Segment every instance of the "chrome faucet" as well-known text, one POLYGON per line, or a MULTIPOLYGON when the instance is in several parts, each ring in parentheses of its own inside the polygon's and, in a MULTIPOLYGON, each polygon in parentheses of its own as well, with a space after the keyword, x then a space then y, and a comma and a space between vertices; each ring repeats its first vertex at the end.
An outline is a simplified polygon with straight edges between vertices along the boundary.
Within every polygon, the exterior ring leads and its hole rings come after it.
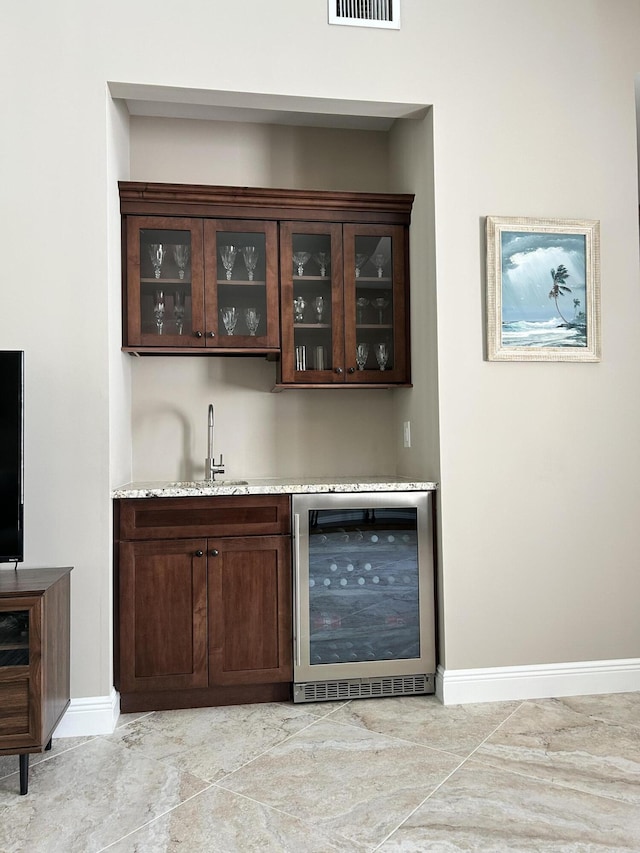
POLYGON ((225 474, 222 454, 220 454, 220 459, 219 463, 215 463, 214 446, 214 405, 210 404, 208 410, 208 439, 207 456, 205 460, 205 478, 209 481, 215 481, 215 474, 225 474))

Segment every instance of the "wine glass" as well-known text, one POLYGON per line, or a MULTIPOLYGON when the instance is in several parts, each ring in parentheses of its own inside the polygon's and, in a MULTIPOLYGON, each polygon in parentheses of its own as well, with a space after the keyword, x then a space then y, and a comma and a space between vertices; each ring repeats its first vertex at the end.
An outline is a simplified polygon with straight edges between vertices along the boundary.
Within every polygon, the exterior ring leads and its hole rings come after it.
POLYGON ((175 324, 179 335, 182 335, 183 331, 183 327, 185 310, 185 291, 181 288, 176 288, 174 295, 174 314, 175 324))
POLYGON ((363 322, 364 310, 369 304, 369 300, 363 297, 359 297, 356 301, 357 311, 357 324, 361 325, 363 322))
POLYGON ((325 278, 326 274, 329 261, 329 257, 328 253, 324 252, 320 252, 314 255, 314 259, 318 265, 320 269, 320 276, 325 278))
POLYGON ((163 332, 165 308, 165 298, 163 290, 156 290, 154 296, 154 315, 156 320, 157 332, 160 336, 163 332))
POLYGON ((375 346, 375 354, 378 365, 380 370, 384 372, 389 356, 389 351, 387 343, 377 343, 375 346))
POLYGON ((316 316, 317 314, 317 322, 320 323, 322 322, 322 317, 324 309, 324 300, 322 296, 317 296, 314 301, 316 316))
POLYGON ((247 272, 249 281, 253 281, 254 277, 254 271, 256 267, 258 259, 258 249, 254 246, 246 246, 242 248, 242 253, 247 272))
POLYGON ((238 315, 235 307, 224 307, 220 309, 224 326, 228 335, 233 335, 237 323, 238 315))
POLYGON ((149 254, 154 270, 155 279, 159 279, 161 274, 161 268, 165 252, 163 244, 149 244, 149 254))
POLYGON ((237 247, 230 245, 226 246, 222 246, 220 250, 220 255, 226 274, 226 279, 230 281, 237 253, 237 247))
POLYGON ((383 323, 383 317, 384 309, 389 305, 389 301, 384 297, 377 297, 372 301, 372 305, 378 309, 378 322, 381 326, 383 323))
POLYGON ((360 277, 361 269, 368 260, 368 256, 364 254, 356 254, 355 259, 355 274, 356 278, 360 277))
POLYGON ((255 336, 261 319, 255 308, 247 308, 245 311, 245 322, 251 336, 255 336))
POLYGON ((302 276, 304 272, 304 267, 310 258, 312 253, 301 251, 293 254, 293 263, 297 268, 297 272, 298 276, 302 276))
POLYGON ((374 265, 377 271, 378 278, 383 278, 383 271, 388 261, 388 257, 382 252, 379 252, 374 255, 373 259, 374 265))
POLYGON ((357 343, 356 350, 356 361, 358 370, 364 370, 365 366, 368 357, 369 349, 369 344, 365 342, 357 343))
POLYGON ((178 274, 180 279, 184 279, 185 271, 189 258, 190 254, 189 246, 180 244, 174 246, 174 259, 178 269, 178 274))
POLYGON ((304 319, 304 310, 306 306, 306 302, 302 297, 298 296, 293 301, 295 317, 295 323, 302 323, 304 319))

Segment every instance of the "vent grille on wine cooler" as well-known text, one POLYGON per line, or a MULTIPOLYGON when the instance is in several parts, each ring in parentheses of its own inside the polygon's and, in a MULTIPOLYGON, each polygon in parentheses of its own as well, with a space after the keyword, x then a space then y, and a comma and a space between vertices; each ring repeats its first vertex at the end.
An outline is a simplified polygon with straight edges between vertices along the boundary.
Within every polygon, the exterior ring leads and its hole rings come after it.
POLYGON ((434 693, 434 678, 425 674, 418 675, 390 677, 332 680, 294 684, 294 703, 305 702, 328 701, 344 699, 370 698, 434 693))
POLYGON ((400 29, 400 0, 328 0, 329 24, 340 24, 358 26, 364 26, 400 29))

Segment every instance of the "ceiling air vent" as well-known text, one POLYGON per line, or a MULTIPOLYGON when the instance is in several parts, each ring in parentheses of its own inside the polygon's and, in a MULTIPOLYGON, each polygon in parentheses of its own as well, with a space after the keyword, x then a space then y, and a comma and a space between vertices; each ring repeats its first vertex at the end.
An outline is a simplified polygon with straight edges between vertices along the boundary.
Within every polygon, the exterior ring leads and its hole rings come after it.
POLYGON ((329 18, 329 23, 345 25, 400 29, 400 0, 328 0, 329 18))

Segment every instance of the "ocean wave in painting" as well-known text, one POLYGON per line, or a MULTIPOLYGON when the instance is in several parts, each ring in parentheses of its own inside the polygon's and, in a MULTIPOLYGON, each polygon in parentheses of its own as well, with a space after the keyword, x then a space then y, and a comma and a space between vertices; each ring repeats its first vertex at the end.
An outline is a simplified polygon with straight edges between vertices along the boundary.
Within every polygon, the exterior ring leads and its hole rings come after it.
POLYGON ((502 323, 502 346, 507 347, 530 347, 534 348, 557 347, 587 347, 586 326, 582 324, 565 323, 559 318, 552 318, 551 320, 535 321, 526 321, 522 320, 502 323))

